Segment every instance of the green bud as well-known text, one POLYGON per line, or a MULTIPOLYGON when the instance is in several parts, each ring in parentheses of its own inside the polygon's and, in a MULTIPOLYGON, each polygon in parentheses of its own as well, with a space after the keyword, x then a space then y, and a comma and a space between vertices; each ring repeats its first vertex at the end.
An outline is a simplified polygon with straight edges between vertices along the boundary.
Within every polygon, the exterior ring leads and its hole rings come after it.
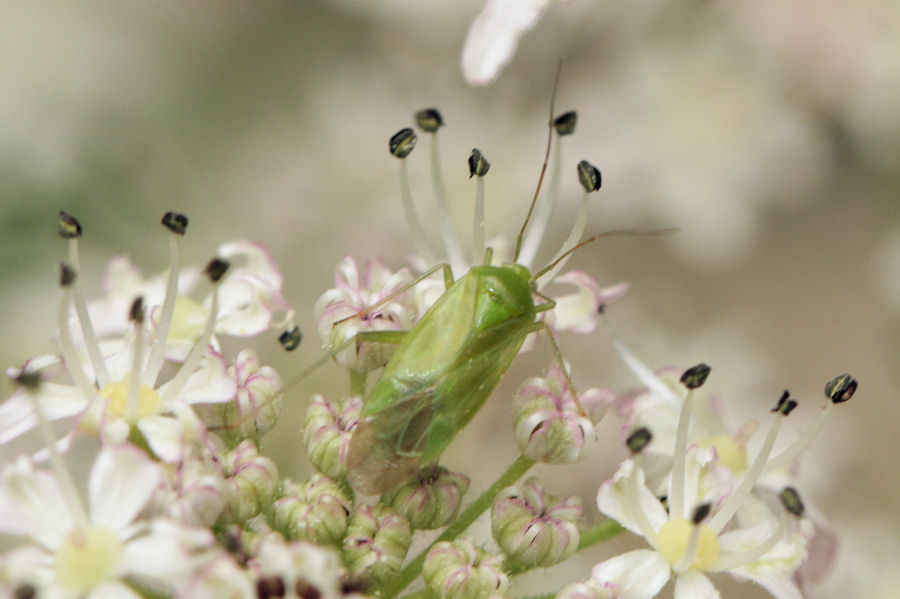
POLYGON ((270 505, 279 479, 277 468, 272 460, 259 454, 258 449, 252 441, 246 439, 232 451, 227 453, 223 459, 226 479, 226 508, 233 521, 244 522, 260 513, 260 511, 270 505))
POLYGON ((502 556, 488 554, 476 547, 472 540, 467 537, 461 537, 452 542, 439 542, 428 553, 422 571, 422 576, 427 588, 439 599, 487 599, 495 594, 503 594, 508 584, 508 577, 502 569, 502 556))
POLYGON ((564 561, 576 551, 580 538, 576 523, 582 512, 581 500, 576 496, 560 501, 546 493, 536 479, 531 478, 522 485, 507 488, 499 494, 492 508, 491 521, 492 535, 512 565, 523 568, 548 567, 564 561))
POLYGON ((394 510, 384 506, 369 506, 361 503, 351 517, 343 544, 343 561, 353 577, 382 584, 392 579, 401 568, 411 542, 412 532, 410 525, 406 518, 394 510))
POLYGON ((301 484, 286 480, 283 485, 282 497, 275 502, 273 516, 274 526, 285 535, 288 540, 303 540, 322 546, 330 545, 339 547, 347 529, 348 523, 348 515, 352 506, 352 501, 336 482, 320 474, 315 474, 307 481, 301 484))
POLYGON ((391 154, 400 159, 406 158, 412 151, 416 145, 417 137, 412 128, 404 128, 399 131, 390 138, 389 143, 389 150, 391 154))
POLYGON ((414 116, 417 124, 422 131, 429 133, 434 133, 444 124, 442 116, 438 110, 434 108, 428 108, 417 111, 414 116))
POLYGON ((561 136, 570 135, 574 133, 577 120, 577 113, 574 111, 569 111, 560 115, 554 119, 553 124, 556 133, 561 136))
POLYGON ((599 190, 601 186, 602 180, 600 171, 586 160, 582 160, 578 165, 577 169, 579 181, 587 193, 599 190))
POLYGON ((473 176, 484 177, 489 170, 490 164, 483 155, 479 149, 474 148, 470 154, 468 159, 468 163, 470 174, 470 178, 473 176))
POLYGON ((353 429, 358 421, 363 399, 357 396, 351 397, 343 402, 331 402, 321 395, 315 394, 308 408, 302 430, 302 438, 307 450, 308 459, 311 465, 332 479, 346 478, 346 466, 345 459, 353 429))
POLYGON ((394 489, 384 496, 382 501, 407 517, 413 529, 422 530, 429 530, 446 526, 457 516, 461 503, 461 499, 469 487, 469 478, 462 474, 448 472, 447 468, 430 466, 422 470, 408 482, 394 489))

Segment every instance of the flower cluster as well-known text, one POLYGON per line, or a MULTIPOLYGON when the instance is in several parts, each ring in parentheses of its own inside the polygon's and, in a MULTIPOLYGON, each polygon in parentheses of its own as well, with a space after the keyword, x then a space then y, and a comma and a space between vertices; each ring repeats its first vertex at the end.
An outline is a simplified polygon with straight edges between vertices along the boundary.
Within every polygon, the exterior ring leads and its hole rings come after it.
MULTIPOLYGON (((431 163, 440 231, 429 236, 419 219, 405 174, 417 137, 413 128, 402 129, 389 142, 390 153, 400 159, 403 205, 421 255, 411 267, 391 270, 381 261, 344 259, 314 310, 326 356, 347 372, 350 392, 340 400, 313 393, 298 438, 314 473, 303 481, 284 477, 260 444, 284 408, 282 377, 247 349, 230 356, 222 336, 247 337, 287 328, 278 340, 290 351, 301 339, 281 292, 282 276, 263 247, 243 240, 221 245, 205 269, 181 267, 181 244, 189 223, 183 214, 165 214, 171 257, 168 272, 148 280, 123 257, 110 261, 102 298, 89 301, 79 276, 80 222, 61 212, 58 227, 70 254, 60 270, 61 297, 56 353, 34 357, 8 373, 18 388, 0 407, 0 444, 20 450, 0 471, 0 531, 20 540, 0 557, 0 591, 14 597, 293 597, 301 598, 396 597, 417 583, 429 597, 484 599, 512 596, 517 574, 562 563, 580 550, 626 531, 642 537, 649 546, 598 562, 588 578, 559 590, 558 598, 653 597, 672 579, 677 599, 718 596, 710 575, 724 573, 755 582, 780 599, 795 599, 829 567, 834 534, 799 493, 790 467, 821 429, 834 406, 853 397, 858 383, 848 374, 827 383, 822 414, 793 442, 775 450, 782 422, 798 405, 786 390, 775 403, 765 436, 754 422, 731 429, 720 409, 703 395, 710 367, 652 372, 606 327, 614 347, 643 384, 639 392, 577 391, 554 335, 560 332, 591 333, 603 320, 606 306, 625 295, 626 284, 602 289, 590 275, 578 271, 556 276, 583 235, 590 195, 602 185, 600 171, 585 160, 576 165, 583 203, 568 238, 543 269, 531 271, 561 185, 558 142, 546 189, 517 237, 513 254, 502 257, 502 244, 484 241, 484 179, 491 165, 477 148, 469 156, 470 173, 476 180, 473 249, 466 252, 448 213, 437 143, 443 116, 430 108, 415 114, 418 129, 431 137, 431 163), (542 376, 526 378, 514 395, 511 443, 521 455, 477 498, 466 497, 473 479, 439 463, 444 450, 491 394, 535 332, 545 332, 558 362, 542 376), (586 527, 582 498, 552 493, 537 475, 519 481, 535 465, 575 464, 585 459, 596 443, 596 427, 609 411, 620 417, 627 456, 608 477, 584 470, 598 485, 596 506, 607 519, 586 527), (75 445, 94 453, 84 486, 67 467, 67 452, 75 445), (544 292, 554 282, 574 286, 576 292, 554 298, 544 292), (489 526, 479 536, 476 521, 489 512, 489 526), (41 436, 40 448, 27 446, 34 432, 41 436), (61 438, 50 425, 68 423, 61 438)), ((573 134, 577 116, 571 111, 552 120, 551 141, 573 134)))

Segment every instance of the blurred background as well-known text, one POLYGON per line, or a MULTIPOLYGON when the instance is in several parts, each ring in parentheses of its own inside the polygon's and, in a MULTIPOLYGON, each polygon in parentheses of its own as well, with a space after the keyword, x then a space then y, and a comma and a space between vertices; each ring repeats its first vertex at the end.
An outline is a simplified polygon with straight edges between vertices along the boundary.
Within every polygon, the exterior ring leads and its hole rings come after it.
MULTIPOLYGON (((580 251, 568 264, 591 273, 604 285, 629 280, 630 295, 609 310, 609 320, 627 344, 652 367, 711 364, 709 386, 736 412, 736 420, 760 419, 785 387, 802 401, 783 438, 789 439, 817 414, 826 380, 847 371, 861 382, 855 400, 839 407, 802 463, 800 490, 828 519, 842 539, 837 565, 814 597, 898 597, 900 556, 900 342, 900 4, 893 0, 709 2, 606 2, 583 0, 552 4, 495 84, 477 89, 464 83, 458 61, 468 27, 483 6, 479 0, 343 0, 255 3, 210 1, 135 3, 94 0, 76 3, 9 1, 0 7, 0 329, 3 366, 20 365, 28 356, 51 351, 57 304, 57 264, 66 248, 54 232, 58 209, 78 216, 84 228, 82 276, 96 297, 108 258, 127 253, 149 276, 167 267, 167 240, 158 220, 167 209, 186 213, 192 221, 183 246, 186 261, 203 264, 222 241, 245 237, 266 243, 284 272, 286 293, 307 336, 300 351, 284 355, 270 335, 252 342, 264 361, 280 369, 286 380, 322 354, 311 311, 317 297, 333 283, 333 268, 343 256, 382 257, 393 269, 404 265, 414 249, 400 206, 397 161, 387 153, 387 138, 412 122, 413 111, 434 105, 445 115, 441 152, 459 229, 468 236, 474 184, 467 178, 466 156, 477 146, 493 164, 486 181, 489 233, 511 236, 518 230, 537 180, 546 140, 547 113, 556 63, 564 59, 556 111, 579 110, 577 134, 566 139, 563 194, 538 262, 548 259, 566 234, 581 195, 573 167, 586 158, 604 171, 587 232, 626 227, 678 227, 672 236, 608 238, 580 251)), ((501 387, 446 455, 447 466, 471 473, 475 487, 487 485, 515 456, 511 435, 496 435, 497 426, 511 427, 508 399, 520 382, 553 363, 545 342, 515 364, 501 387)), ((343 395, 336 367, 327 366, 291 387, 281 421, 265 444, 284 472, 299 476, 305 471, 298 430, 309 394, 343 395)), ((593 495, 624 455, 613 418, 601 425, 601 444, 586 464, 537 470, 558 492, 582 494, 587 522, 597 518, 593 495)), ((601 331, 559 339, 579 386, 628 390, 636 385, 601 331)), ((589 575, 591 564, 632 545, 624 539, 589 552, 520 589, 519 595, 553 589, 589 575)), ((414 194, 423 206, 430 197, 426 143, 410 159, 414 194)), ((766 597, 759 589, 716 579, 725 596, 766 597)))

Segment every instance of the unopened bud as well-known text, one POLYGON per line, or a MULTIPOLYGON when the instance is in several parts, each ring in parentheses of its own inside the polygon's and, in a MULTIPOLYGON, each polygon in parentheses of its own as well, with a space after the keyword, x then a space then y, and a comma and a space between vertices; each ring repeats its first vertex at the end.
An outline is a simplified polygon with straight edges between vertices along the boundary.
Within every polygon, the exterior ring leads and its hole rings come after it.
POLYGON ((182 214, 169 211, 171 212, 166 212, 161 222, 170 232, 182 236, 186 233, 186 229, 188 225, 188 217, 182 214))
POLYGON ((64 211, 60 211, 58 215, 58 234, 63 238, 68 239, 81 237, 82 233, 81 225, 77 219, 64 211))
POLYGON ((688 389, 697 389, 703 385, 711 372, 711 368, 704 363, 701 363, 688 369, 681 375, 680 382, 688 389))
POLYGON ((560 501, 545 492, 543 487, 533 477, 520 486, 509 487, 501 492, 493 505, 491 517, 491 530, 495 540, 514 566, 528 568, 552 566, 565 560, 575 552, 579 543, 579 534, 576 523, 582 512, 581 500, 576 496, 560 501))
POLYGON ((290 540, 304 540, 321 546, 330 545, 339 547, 347 529, 348 516, 353 503, 337 483, 320 474, 314 474, 310 479, 302 484, 286 481, 283 485, 283 496, 275 502, 273 515, 275 527, 290 540))
POLYGON ((422 576, 429 591, 439 599, 487 599, 494 594, 503 594, 508 584, 508 578, 502 568, 502 557, 489 555, 475 546, 472 540, 466 537, 461 537, 452 542, 439 542, 428 553, 422 571, 422 576))
POLYGON ((603 588, 591 578, 586 581, 569 584, 558 592, 554 599, 607 599, 609 596, 609 591, 603 588))
POLYGON ((438 110, 434 108, 428 108, 417 111, 414 116, 417 124, 422 131, 429 133, 434 133, 444 124, 442 116, 438 110))
POLYGON ((489 170, 490 164, 478 148, 474 148, 470 154, 468 159, 468 163, 470 174, 470 178, 473 176, 484 177, 489 170))
POLYGON ((842 374, 830 380, 825 387, 825 395, 835 403, 842 403, 849 400, 855 393, 859 384, 850 374, 842 374))
POLYGON ((346 536, 343 543, 343 553, 344 561, 351 575, 371 580, 378 584, 382 584, 396 576, 402 565, 410 545, 412 534, 411 528, 407 519, 394 510, 383 506, 372 507, 364 505, 358 505, 350 520, 346 536))
POLYGON ((459 511, 462 497, 468 489, 470 483, 469 478, 462 474, 449 472, 446 468, 429 466, 419 472, 409 481, 391 491, 383 497, 382 501, 407 517, 413 529, 420 530, 429 530, 443 527, 450 523, 459 511))
POLYGON ((407 157, 411 153, 415 146, 418 138, 412 128, 404 128, 399 131, 390 138, 389 143, 389 150, 391 154, 398 158, 402 159, 407 157))
POLYGON ((577 167, 578 177, 581 184, 587 193, 599 190, 602 182, 602 177, 600 171, 586 160, 582 160, 577 167))
POLYGON ((312 397, 302 429, 302 435, 310 464, 318 470, 333 479, 346 478, 346 456, 353 431, 358 423, 363 400, 358 396, 353 396, 343 402, 331 402, 321 395, 317 394, 312 397))
POLYGON ((270 505, 279 480, 277 468, 272 460, 265 456, 260 455, 257 448, 252 441, 245 440, 232 451, 226 454, 223 460, 227 480, 226 505, 233 521, 243 522, 259 514, 262 509, 270 505))
POLYGON ((577 111, 569 111, 560 115, 554 119, 553 124, 556 133, 561 136, 570 135, 574 133, 577 120, 577 111))

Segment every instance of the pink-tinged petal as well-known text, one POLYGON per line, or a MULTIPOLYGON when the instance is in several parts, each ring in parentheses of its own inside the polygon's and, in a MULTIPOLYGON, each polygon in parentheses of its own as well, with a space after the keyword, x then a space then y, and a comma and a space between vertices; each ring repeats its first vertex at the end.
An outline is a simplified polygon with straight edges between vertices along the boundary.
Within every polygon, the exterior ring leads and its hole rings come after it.
POLYGON ((636 510, 641 510, 653 529, 657 531, 666 523, 668 516, 665 509, 656 496, 646 485, 643 470, 639 468, 635 469, 633 460, 626 460, 620 466, 612 478, 601 484, 597 500, 599 510, 625 527, 636 534, 644 535, 635 517, 636 510), (631 476, 637 476, 640 506, 634 505, 628 488, 631 476))
POLYGON ((483 10, 473 22, 469 30, 462 53, 461 62, 462 71, 467 82, 472 85, 487 85, 494 81, 504 67, 510 62, 520 37, 534 26, 545 10, 550 0, 488 0, 483 10))
POLYGON ((611 590, 617 599, 649 599, 655 596, 665 585, 670 576, 670 566, 667 560, 659 553, 649 550, 636 550, 618 556, 597 564, 592 571, 592 579, 602 586, 611 590))
POLYGON ((237 273, 251 275, 262 284, 271 289, 280 289, 283 278, 279 268, 266 247, 261 244, 245 240, 236 240, 220 245, 217 250, 217 256, 230 261, 232 265, 230 275, 237 273))
POLYGON ((553 284, 561 283, 573 285, 577 288, 574 293, 553 297, 558 304, 552 311, 554 329, 560 331, 569 331, 577 333, 590 333, 595 329, 599 319, 600 306, 606 306, 623 297, 629 288, 628 283, 622 283, 614 286, 601 289, 594 278, 589 274, 582 271, 571 271, 554 279, 553 284))
POLYGON ((676 599, 720 599, 720 594, 715 588, 710 580, 700 572, 695 570, 690 570, 678 576, 676 582, 674 595, 676 599))
MULTIPOLYGON (((189 376, 177 399, 190 404, 199 403, 218 403, 230 401, 237 392, 237 382, 228 374, 227 365, 223 356, 210 350, 196 371, 189 376)), ((169 383, 160 386, 159 393, 164 396, 169 383)))
POLYGON ((21 457, 4 469, 0 488, 0 531, 15 535, 26 535, 53 552, 58 547, 62 539, 75 524, 74 515, 70 513, 67 503, 55 479, 50 473, 43 471, 34 471, 28 458, 21 457))
MULTIPOLYGON (((51 383, 42 383, 36 396, 45 418, 51 421, 73 416, 84 410, 87 405, 87 400, 84 396, 76 387, 51 383)), ((4 444, 37 426, 37 420, 34 410, 32 400, 26 391, 18 391, 0 405, 0 444, 4 444)))
POLYGON ((142 599, 142 596, 134 591, 127 585, 118 581, 113 580, 106 581, 92 588, 86 595, 86 599, 142 599))
POLYGON ((154 463, 142 452, 130 446, 106 447, 100 451, 92 467, 89 480, 89 492, 91 519, 93 524, 104 525, 115 531, 120 531, 134 520, 150 499, 152 494, 159 486, 162 480, 162 474, 158 466, 154 463))

